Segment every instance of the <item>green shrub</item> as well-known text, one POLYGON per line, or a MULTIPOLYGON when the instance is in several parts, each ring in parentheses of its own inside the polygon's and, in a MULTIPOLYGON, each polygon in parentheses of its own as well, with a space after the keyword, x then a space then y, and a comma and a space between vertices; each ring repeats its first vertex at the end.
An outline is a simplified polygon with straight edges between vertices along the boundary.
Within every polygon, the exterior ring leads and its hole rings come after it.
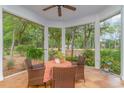
POLYGON ((18 45, 20 46, 16 46, 16 50, 19 54, 24 55, 26 54, 27 49, 34 47, 35 46, 29 45, 18 45))
POLYGON ((16 50, 19 54, 24 55, 25 54, 27 50, 27 46, 25 45, 18 45, 20 46, 16 46, 16 50))
POLYGON ((13 60, 9 60, 7 63, 8 70, 9 69, 10 69, 14 67, 15 65, 13 60))
POLYGON ((10 55, 10 51, 6 51, 6 55, 10 55))
MULTIPOLYGON (((116 49, 103 49, 100 51, 101 59, 101 69, 102 67, 105 63, 109 62, 113 63, 110 65, 110 70, 111 72, 119 75, 120 73, 120 67, 121 69, 120 64, 120 52, 118 48, 118 50, 116 49)), ((95 64, 95 51, 90 49, 86 49, 88 50, 83 50, 82 55, 84 55, 86 58, 86 65, 90 66, 94 66, 95 64)), ((77 62, 78 58, 79 57, 74 56, 76 57, 67 56, 69 57, 66 57, 66 60, 73 62, 77 62)))
POLYGON ((30 59, 39 60, 43 59, 44 51, 44 49, 39 48, 35 48, 31 47, 33 48, 28 48, 26 53, 26 57, 30 59))
MULTIPOLYGON (((120 52, 118 48, 118 50, 116 49, 103 49, 100 51, 101 59, 101 69, 102 67, 105 63, 109 62, 113 63, 110 65, 110 70, 111 72, 119 75, 120 73, 120 52)), ((95 51, 90 49, 86 49, 88 50, 83 50, 82 55, 84 55, 86 58, 86 65, 90 66, 94 66, 95 64, 95 51)), ((78 57, 74 56, 76 57, 67 56, 66 59, 67 60, 73 62, 77 62, 78 61, 78 57)))
POLYGON ((78 61, 78 57, 77 56, 71 57, 72 56, 67 56, 66 59, 67 61, 76 62, 78 61))
MULTIPOLYGON (((94 56, 95 58, 94 54, 94 50, 88 49, 87 50, 83 50, 82 55, 86 57, 86 65, 90 66, 94 66, 95 64, 95 60, 94 56)), ((78 56, 74 56, 74 57, 69 56, 65 58, 67 59, 66 60, 73 62, 77 62, 78 60, 78 56)))
POLYGON ((111 67, 110 65, 111 71, 112 72, 116 74, 120 74, 120 51, 116 49, 102 49, 101 52, 101 68, 105 61, 106 62, 112 62, 112 63, 111 67))
POLYGON ((10 50, 6 48, 5 47, 3 53, 6 57, 6 55, 10 55, 10 50))
POLYGON ((86 65, 90 66, 94 66, 95 64, 95 55, 94 50, 88 49, 86 50, 84 50, 82 54, 83 55, 85 56, 86 60, 86 65))

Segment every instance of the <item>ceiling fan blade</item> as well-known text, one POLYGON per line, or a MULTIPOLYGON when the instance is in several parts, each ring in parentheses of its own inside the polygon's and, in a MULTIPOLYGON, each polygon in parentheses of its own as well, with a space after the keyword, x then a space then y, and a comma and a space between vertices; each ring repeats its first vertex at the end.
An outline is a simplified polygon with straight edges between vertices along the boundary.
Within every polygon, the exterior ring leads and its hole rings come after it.
POLYGON ((71 10, 74 11, 76 10, 76 8, 72 6, 68 5, 63 5, 63 7, 71 10))
POLYGON ((62 6, 58 6, 58 16, 62 16, 61 7, 62 6))
POLYGON ((43 11, 45 11, 51 8, 56 7, 56 5, 52 5, 48 7, 43 9, 43 11))

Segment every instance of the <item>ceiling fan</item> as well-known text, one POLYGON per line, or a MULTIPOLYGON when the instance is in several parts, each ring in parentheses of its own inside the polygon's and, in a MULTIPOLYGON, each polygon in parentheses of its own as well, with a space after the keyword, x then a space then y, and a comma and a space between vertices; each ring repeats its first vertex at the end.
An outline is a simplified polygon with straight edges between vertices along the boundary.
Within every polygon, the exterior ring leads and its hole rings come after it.
POLYGON ((68 5, 53 5, 49 6, 43 9, 43 11, 46 11, 52 8, 57 7, 58 9, 58 16, 62 16, 62 12, 61 9, 62 7, 70 10, 75 11, 77 9, 75 7, 68 5))

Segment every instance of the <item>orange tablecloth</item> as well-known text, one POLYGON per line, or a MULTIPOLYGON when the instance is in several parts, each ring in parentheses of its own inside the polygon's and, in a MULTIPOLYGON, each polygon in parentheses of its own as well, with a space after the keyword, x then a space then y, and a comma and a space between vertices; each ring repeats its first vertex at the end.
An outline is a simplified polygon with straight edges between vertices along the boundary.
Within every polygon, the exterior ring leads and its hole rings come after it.
POLYGON ((52 76, 52 75, 51 71, 53 67, 68 67, 72 66, 71 62, 66 61, 66 62, 58 64, 53 61, 48 61, 50 62, 45 63, 45 69, 44 78, 43 82, 47 82, 47 81, 51 80, 52 76))

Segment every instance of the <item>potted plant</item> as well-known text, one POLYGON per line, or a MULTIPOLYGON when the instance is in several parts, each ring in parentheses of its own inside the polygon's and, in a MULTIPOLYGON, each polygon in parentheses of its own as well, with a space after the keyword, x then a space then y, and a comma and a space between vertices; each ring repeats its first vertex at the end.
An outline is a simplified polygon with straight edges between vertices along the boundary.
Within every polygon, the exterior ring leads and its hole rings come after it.
POLYGON ((55 56, 55 55, 57 52, 57 50, 55 50, 51 49, 53 50, 49 50, 49 60, 54 60, 55 56))
POLYGON ((111 71, 110 70, 110 67, 112 63, 113 62, 103 62, 102 65, 103 70, 107 72, 111 71))
POLYGON ((65 61, 65 58, 62 52, 60 51, 56 51, 55 55, 54 56, 56 63, 60 63, 60 61, 63 62, 65 61))
POLYGON ((32 47, 32 48, 27 49, 26 56, 28 59, 35 60, 36 62, 43 59, 44 51, 42 48, 36 48, 32 47))

